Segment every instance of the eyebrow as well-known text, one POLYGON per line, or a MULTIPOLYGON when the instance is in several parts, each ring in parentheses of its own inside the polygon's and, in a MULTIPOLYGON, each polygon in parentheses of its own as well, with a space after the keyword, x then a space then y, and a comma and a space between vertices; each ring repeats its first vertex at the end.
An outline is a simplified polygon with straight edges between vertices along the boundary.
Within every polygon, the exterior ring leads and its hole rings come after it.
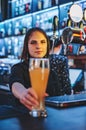
MULTIPOLYGON (((30 43, 35 42, 33 43, 37 43, 37 40, 31 40, 30 43)), ((39 41, 41 42, 46 42, 46 40, 44 39, 42 40, 39 41)))
POLYGON ((44 39, 40 41, 45 41, 43 42, 47 41, 44 39))

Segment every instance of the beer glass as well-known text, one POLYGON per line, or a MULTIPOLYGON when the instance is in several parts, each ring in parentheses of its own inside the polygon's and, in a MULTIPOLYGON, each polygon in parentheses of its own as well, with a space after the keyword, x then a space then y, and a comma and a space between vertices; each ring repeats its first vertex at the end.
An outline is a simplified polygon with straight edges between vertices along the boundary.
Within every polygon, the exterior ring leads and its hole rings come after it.
POLYGON ((30 75, 31 85, 33 89, 34 89, 37 94, 39 103, 39 106, 36 106, 32 108, 32 112, 31 110, 30 113, 33 117, 46 117, 47 115, 47 113, 45 107, 45 101, 44 97, 46 90, 48 80, 50 67, 49 64, 49 59, 47 58, 30 58, 29 65, 29 69, 30 75))

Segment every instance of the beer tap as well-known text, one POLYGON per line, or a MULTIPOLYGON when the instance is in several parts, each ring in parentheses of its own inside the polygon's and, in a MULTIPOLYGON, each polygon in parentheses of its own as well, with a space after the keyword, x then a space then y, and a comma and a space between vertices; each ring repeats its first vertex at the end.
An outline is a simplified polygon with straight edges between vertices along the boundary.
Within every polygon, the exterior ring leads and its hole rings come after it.
POLYGON ((64 27, 61 37, 62 42, 64 45, 64 55, 66 55, 67 49, 67 45, 71 43, 72 42, 73 44, 73 42, 77 44, 80 44, 78 43, 82 42, 82 44, 86 44, 84 42, 85 38, 85 34, 84 30, 77 28, 66 27, 65 29, 64 27))
POLYGON ((53 54, 54 52, 55 40, 59 37, 56 35, 56 31, 58 26, 58 17, 56 16, 54 16, 53 21, 53 34, 50 39, 51 41, 52 39, 52 49, 51 53, 53 54))
POLYGON ((70 44, 73 38, 73 32, 71 28, 70 27, 66 27, 66 29, 65 27, 62 33, 61 38, 61 39, 64 46, 64 55, 66 55, 67 49, 67 44, 68 46, 69 42, 70 44))

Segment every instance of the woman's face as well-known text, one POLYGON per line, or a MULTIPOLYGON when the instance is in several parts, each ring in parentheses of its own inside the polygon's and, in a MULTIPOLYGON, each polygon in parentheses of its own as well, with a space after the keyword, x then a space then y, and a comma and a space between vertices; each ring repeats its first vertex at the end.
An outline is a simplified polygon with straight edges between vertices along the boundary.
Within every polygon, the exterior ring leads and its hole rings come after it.
POLYGON ((46 55, 47 51, 47 40, 45 36, 40 32, 38 31, 34 31, 36 32, 33 32, 29 39, 28 44, 28 50, 31 57, 40 58, 44 57, 46 55))

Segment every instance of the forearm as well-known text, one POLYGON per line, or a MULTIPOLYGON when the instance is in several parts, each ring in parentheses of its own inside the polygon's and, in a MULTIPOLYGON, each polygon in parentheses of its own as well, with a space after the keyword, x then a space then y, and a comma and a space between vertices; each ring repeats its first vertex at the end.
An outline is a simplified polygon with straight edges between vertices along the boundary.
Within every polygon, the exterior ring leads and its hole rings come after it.
POLYGON ((12 88, 12 92, 15 97, 19 99, 21 99, 21 97, 22 93, 27 89, 20 83, 16 82, 14 84, 13 82, 12 88))
POLYGON ((12 92, 15 97, 19 99, 20 102, 26 107, 31 110, 32 108, 32 106, 38 105, 38 101, 37 98, 38 98, 35 92, 32 88, 26 89, 21 83, 15 82, 14 84, 13 82, 12 88, 12 92))

